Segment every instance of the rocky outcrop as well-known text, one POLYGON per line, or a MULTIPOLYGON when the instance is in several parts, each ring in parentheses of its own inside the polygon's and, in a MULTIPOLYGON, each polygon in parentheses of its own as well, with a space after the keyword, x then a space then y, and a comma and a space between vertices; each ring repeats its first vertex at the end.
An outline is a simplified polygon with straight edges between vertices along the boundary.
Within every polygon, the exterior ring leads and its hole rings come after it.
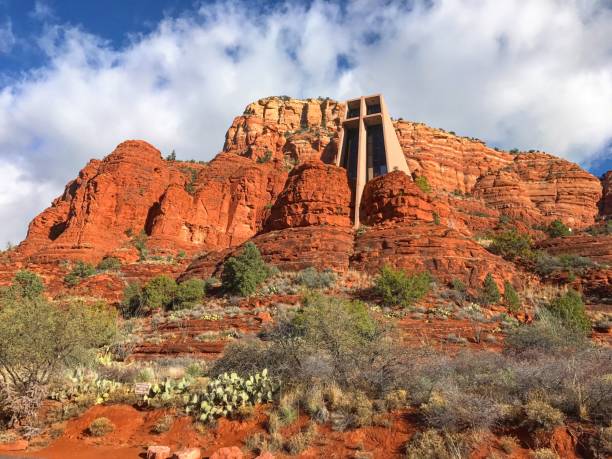
POLYGON ((259 164, 247 158, 229 154, 218 155, 208 166, 193 162, 165 161, 154 147, 143 141, 128 141, 119 145, 115 151, 101 161, 93 160, 81 171, 78 178, 68 184, 63 195, 54 201, 52 206, 33 220, 25 240, 18 249, 19 255, 41 262, 69 259, 80 259, 96 262, 109 253, 120 258, 131 245, 131 238, 142 232, 147 235, 147 247, 163 252, 188 251, 224 248, 240 244, 256 234, 261 228, 268 206, 282 189, 287 176, 284 166, 275 161, 259 164))
POLYGON ((575 255, 585 257, 597 263, 604 264, 612 264, 612 235, 604 235, 594 236, 583 234, 582 235, 563 237, 544 240, 538 244, 538 248, 552 255, 575 255))
POLYGON ((572 228, 583 228, 594 223, 597 212, 597 203, 601 196, 601 186, 596 178, 573 163, 544 153, 526 153, 516 155, 513 162, 502 170, 486 175, 479 179, 474 189, 474 196, 483 199, 488 206, 498 210, 506 215, 522 219, 533 224, 543 224, 559 219, 572 228))
MULTIPOLYGON (((82 293, 118 289, 123 281, 146 279, 151 274, 165 271, 176 277, 181 271, 169 266, 131 271, 131 266, 141 266, 133 238, 142 232, 150 255, 200 254, 181 277, 208 277, 218 273, 222 262, 249 239, 257 244, 265 260, 283 269, 296 270, 308 267, 375 271, 386 263, 413 270, 429 270, 441 280, 461 279, 475 289, 489 271, 499 280, 521 278, 513 265, 487 252, 474 239, 510 223, 524 232, 534 233, 533 227, 558 219, 578 230, 594 223, 598 203, 608 213, 611 173, 604 178, 604 197, 600 202, 601 186, 597 179, 570 162, 542 153, 511 154, 487 147, 483 142, 401 119, 394 124, 412 174, 395 171, 370 181, 365 187, 360 212, 362 228, 354 232, 351 217, 351 193, 345 170, 332 165, 336 156, 344 105, 328 99, 297 100, 286 97, 269 97, 250 104, 227 131, 223 151, 208 163, 163 160, 159 151, 144 141, 126 141, 103 160, 92 160, 51 206, 31 222, 27 238, 11 256, 11 269, 0 268, 0 283, 9 280, 17 266, 40 266, 50 262, 45 280, 51 285, 60 285, 65 271, 58 262, 75 258, 95 262, 110 254, 124 261, 122 276, 97 275, 82 284, 82 293), (414 184, 417 176, 425 177, 433 189, 426 192, 414 184)), ((586 239, 573 242, 580 252, 606 260, 608 249, 586 239)), ((549 241, 551 252, 557 253, 556 242, 549 241)))
POLYGON ((269 97, 250 104, 245 109, 244 114, 235 118, 226 135, 223 151, 253 158, 263 158, 267 155, 297 163, 328 158, 330 163, 336 152, 341 118, 344 114, 343 104, 327 99, 312 99, 300 100, 287 97, 269 97))
POLYGON ((395 123, 396 131, 410 170, 413 174, 425 176, 434 189, 452 192, 470 193, 480 177, 494 171, 501 169, 512 162, 512 154, 495 150, 487 146, 480 140, 458 136, 440 129, 431 128, 425 124, 400 120, 395 123))
POLYGON ((602 198, 600 202, 600 208, 602 216, 612 216, 612 171, 607 171, 603 176, 601 181, 603 190, 602 194, 602 198))
POLYGON ((351 226, 350 214, 351 194, 345 169, 319 162, 309 162, 297 167, 291 172, 283 190, 273 206, 265 226, 266 231, 277 230, 286 228, 316 225, 330 225, 347 227, 351 226))
POLYGON ((501 286, 504 279, 520 282, 513 265, 494 255, 462 233, 444 226, 431 223, 423 223, 411 224, 399 223, 392 225, 380 225, 369 229, 356 237, 354 252, 351 262, 352 269, 368 271, 374 273, 386 264, 412 272, 428 271, 442 282, 449 282, 455 279, 462 280, 468 286, 474 289, 480 288, 487 274, 491 273, 501 286))
POLYGON ((454 229, 467 230, 464 222, 453 214, 447 204, 436 195, 423 192, 408 175, 400 171, 394 171, 369 181, 365 186, 360 210, 361 222, 368 226, 401 222, 435 222, 454 229))

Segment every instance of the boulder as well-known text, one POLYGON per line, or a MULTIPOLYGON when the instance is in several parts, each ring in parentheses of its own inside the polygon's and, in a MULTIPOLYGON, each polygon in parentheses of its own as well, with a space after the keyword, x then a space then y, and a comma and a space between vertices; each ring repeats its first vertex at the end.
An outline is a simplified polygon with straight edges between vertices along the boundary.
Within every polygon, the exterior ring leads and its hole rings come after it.
POLYGON ((231 447, 225 447, 218 450, 211 455, 209 459, 242 459, 244 456, 240 448, 235 446, 231 447))
POLYGON ((154 445, 156 446, 149 446, 147 450, 147 459, 168 459, 171 455, 171 451, 170 447, 166 446, 160 446, 154 445))
POLYGON ((195 447, 191 447, 189 448, 184 448, 180 450, 175 452, 173 456, 173 459, 200 459, 201 457, 201 452, 200 448, 195 447))

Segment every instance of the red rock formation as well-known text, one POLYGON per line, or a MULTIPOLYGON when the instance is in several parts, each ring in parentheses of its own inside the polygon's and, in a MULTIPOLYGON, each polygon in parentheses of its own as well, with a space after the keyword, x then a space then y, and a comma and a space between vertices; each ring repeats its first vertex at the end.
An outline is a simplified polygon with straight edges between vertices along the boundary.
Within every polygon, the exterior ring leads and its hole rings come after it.
POLYGON ((345 169, 331 165, 327 165, 320 162, 310 162, 294 168, 289 177, 282 192, 273 206, 265 226, 266 231, 276 230, 285 228, 318 225, 351 226, 350 214, 351 194, 345 169))
POLYGON ((352 269, 375 272, 386 264, 413 272, 428 271, 443 282, 448 282, 458 278, 474 289, 480 288, 487 274, 491 273, 501 286, 503 279, 516 279, 516 271, 513 265, 492 254, 465 235, 441 225, 430 223, 407 224, 400 223, 393 225, 379 225, 369 229, 356 238, 354 253, 351 262, 352 269))
POLYGON ((601 195, 601 186, 596 178, 573 163, 544 153, 528 153, 515 156, 513 163, 502 170, 486 175, 479 180, 474 189, 474 196, 484 199, 487 205, 507 215, 520 218, 533 224, 543 224, 559 219, 573 228, 583 228, 592 224, 597 214, 597 204, 601 195))
POLYGON ((499 170, 512 162, 512 155, 505 152, 500 152, 486 146, 482 141, 464 137, 460 137, 442 130, 429 127, 424 124, 400 120, 395 123, 396 131, 409 166, 411 173, 425 176, 434 189, 443 190, 450 192, 457 191, 464 193, 470 193, 479 178, 493 171, 499 170))
POLYGON ((323 156, 327 158, 333 158, 336 152, 340 120, 344 113, 344 105, 328 99, 312 99, 302 100, 280 97, 269 97, 247 105, 243 115, 235 118, 227 133, 223 151, 254 158, 263 158, 268 152, 277 158, 286 158, 298 163, 319 159, 323 156))
POLYGON ((218 155, 209 165, 163 160, 158 150, 143 141, 127 141, 118 146, 116 150, 102 161, 92 160, 81 172, 78 178, 67 186, 64 194, 30 224, 27 238, 18 249, 19 255, 43 262, 66 259, 80 259, 97 262, 106 254, 132 258, 124 252, 130 245, 131 235, 144 231, 149 237, 147 247, 164 251, 215 249, 238 245, 257 233, 261 226, 266 212, 265 208, 282 189, 287 175, 282 165, 275 162, 258 164, 249 159, 229 154, 218 155))
POLYGON ((607 171, 604 175, 602 179, 603 194, 600 203, 601 214, 604 216, 612 216, 612 171, 607 171))
POLYGON ((467 230, 463 220, 456 218, 444 200, 440 200, 436 194, 426 194, 413 182, 411 178, 401 171, 394 171, 376 178, 367 183, 363 194, 360 213, 362 223, 369 226, 383 223, 402 222, 435 222, 440 223, 455 229, 467 230))
MULTIPOLYGON (((254 240, 266 260, 284 269, 299 269, 312 265, 322 268, 375 270, 385 262, 408 268, 429 269, 443 280, 459 277, 475 288, 489 271, 499 279, 516 277, 512 265, 494 256, 473 241, 473 235, 498 228, 502 214, 514 217, 523 231, 531 231, 531 226, 558 218, 578 229, 593 223, 600 194, 600 182, 574 164, 543 153, 513 155, 491 149, 478 140, 465 138, 420 124, 403 121, 396 122, 396 130, 413 176, 425 175, 434 190, 424 194, 407 174, 393 172, 369 182, 363 193, 362 223, 372 228, 355 238, 350 219, 351 194, 344 170, 331 165, 338 149, 339 127, 345 110, 342 104, 326 99, 299 100, 272 96, 249 105, 228 130, 223 152, 208 164, 163 160, 158 150, 143 141, 126 141, 104 160, 92 160, 66 188, 65 193, 31 223, 27 237, 12 257, 12 269, 0 269, 0 282, 5 282, 16 266, 80 258, 94 262, 109 254, 124 260, 124 271, 139 257, 128 234, 146 233, 148 250, 162 254, 203 253, 182 276, 207 277, 218 271, 221 262, 246 240, 254 240)), ((113 279, 102 276, 83 283, 83 288, 95 292, 118 287, 113 279)), ((49 285, 61 284, 62 269, 55 263, 46 268, 49 285)), ((148 273, 136 271, 129 279, 147 278, 148 273)), ((174 276, 179 274, 174 268, 166 267, 174 276)))
POLYGON ((612 264, 612 235, 607 235, 593 236, 582 234, 582 235, 563 237, 544 240, 538 244, 538 248, 543 250, 553 255, 562 255, 567 254, 576 255, 588 258, 595 262, 602 264, 612 264))

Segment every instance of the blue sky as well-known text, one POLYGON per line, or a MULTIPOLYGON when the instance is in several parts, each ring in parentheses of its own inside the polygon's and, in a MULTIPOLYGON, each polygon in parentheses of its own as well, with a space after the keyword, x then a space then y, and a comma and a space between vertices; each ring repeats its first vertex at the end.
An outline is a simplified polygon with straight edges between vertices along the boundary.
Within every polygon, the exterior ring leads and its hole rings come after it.
POLYGON ((541 149, 579 163, 597 175, 612 167, 612 5, 609 0, 377 0, 285 2, 142 0, 0 0, 0 220, 12 223, 0 226, 0 242, 22 240, 28 222, 57 196, 90 158, 102 158, 124 139, 139 138, 151 142, 163 152, 175 150, 180 159, 210 159, 221 149, 226 129, 250 101, 275 94, 302 97, 328 96, 340 100, 366 93, 383 92, 393 116, 418 121, 480 139, 500 148, 541 149))

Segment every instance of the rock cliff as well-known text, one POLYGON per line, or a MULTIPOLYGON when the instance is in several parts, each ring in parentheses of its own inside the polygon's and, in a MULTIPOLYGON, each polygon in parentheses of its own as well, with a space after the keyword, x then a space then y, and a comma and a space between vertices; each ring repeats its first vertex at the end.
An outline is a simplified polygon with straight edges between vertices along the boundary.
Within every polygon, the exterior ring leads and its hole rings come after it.
MULTIPOLYGON (((156 255, 199 254, 183 275, 207 277, 217 272, 221 262, 247 240, 254 240, 267 260, 284 269, 299 269, 312 265, 322 268, 374 271, 386 263, 413 269, 427 269, 444 282, 459 278, 475 288, 489 271, 500 281, 523 276, 513 265, 490 253, 475 241, 482 235, 498 230, 503 218, 510 218, 521 231, 534 232, 533 228, 558 218, 577 231, 593 224, 599 212, 611 214, 611 172, 603 178, 603 188, 599 180, 568 161, 540 152, 512 154, 487 147, 482 141, 399 119, 394 125, 412 174, 393 172, 369 182, 364 191, 361 213, 361 229, 354 231, 351 219, 351 193, 345 170, 333 165, 337 152, 344 105, 329 99, 298 100, 285 97, 271 97, 249 104, 243 114, 235 118, 226 134, 223 150, 211 162, 165 160, 157 149, 143 141, 127 140, 102 160, 91 160, 60 196, 30 224, 27 237, 11 255, 14 267, 79 259, 95 262, 110 254, 131 263, 138 258, 133 238, 142 237, 149 252, 156 255), (431 189, 420 189, 414 181, 416 177, 425 177, 431 189)), ((575 242, 580 250, 598 255, 600 242, 587 239, 575 242)), ((550 250, 557 251, 557 242, 551 241, 550 250)))

